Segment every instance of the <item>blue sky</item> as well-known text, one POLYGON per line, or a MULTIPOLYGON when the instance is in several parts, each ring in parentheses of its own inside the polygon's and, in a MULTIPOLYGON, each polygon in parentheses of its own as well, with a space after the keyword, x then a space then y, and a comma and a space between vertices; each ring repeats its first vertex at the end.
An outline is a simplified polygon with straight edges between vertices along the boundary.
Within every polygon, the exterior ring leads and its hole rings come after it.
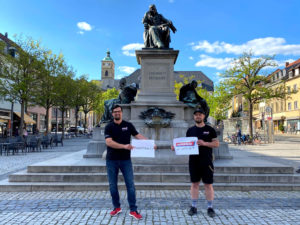
POLYGON ((62 52, 65 56, 67 63, 75 68, 77 75, 88 74, 90 79, 100 79, 101 73, 101 61, 105 56, 108 48, 111 52, 111 56, 116 64, 115 71, 118 79, 141 67, 137 63, 134 53, 134 49, 140 49, 143 43, 143 25, 141 21, 150 4, 155 3, 159 13, 171 20, 177 29, 176 33, 171 35, 172 41, 170 47, 180 51, 174 70, 202 71, 216 83, 219 79, 218 74, 230 66, 230 62, 244 52, 250 49, 258 56, 262 54, 276 54, 276 59, 280 67, 283 67, 285 61, 292 61, 300 58, 300 34, 299 30, 300 24, 299 16, 300 0, 294 0, 195 0, 91 0, 0 0, 0 31, 3 35, 6 31, 11 39, 14 34, 22 34, 30 36, 37 40, 41 40, 43 45, 57 53, 62 52))

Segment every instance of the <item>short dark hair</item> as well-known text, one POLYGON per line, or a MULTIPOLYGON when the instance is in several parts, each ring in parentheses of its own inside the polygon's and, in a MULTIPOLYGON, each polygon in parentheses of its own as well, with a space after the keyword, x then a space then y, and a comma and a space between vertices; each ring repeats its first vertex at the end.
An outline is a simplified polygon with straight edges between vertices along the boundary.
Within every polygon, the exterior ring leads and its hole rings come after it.
POLYGON ((121 108, 121 112, 122 111, 122 107, 120 105, 116 104, 114 106, 113 104, 112 111, 113 113, 114 109, 119 108, 121 108))

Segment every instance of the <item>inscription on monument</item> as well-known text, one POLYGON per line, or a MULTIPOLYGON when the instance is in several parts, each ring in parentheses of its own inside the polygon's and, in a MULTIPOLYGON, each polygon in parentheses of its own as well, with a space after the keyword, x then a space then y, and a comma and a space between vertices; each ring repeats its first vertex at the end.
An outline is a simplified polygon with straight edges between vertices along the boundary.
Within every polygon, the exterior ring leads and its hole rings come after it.
POLYGON ((166 80, 167 73, 165 72, 149 72, 149 80, 166 80))

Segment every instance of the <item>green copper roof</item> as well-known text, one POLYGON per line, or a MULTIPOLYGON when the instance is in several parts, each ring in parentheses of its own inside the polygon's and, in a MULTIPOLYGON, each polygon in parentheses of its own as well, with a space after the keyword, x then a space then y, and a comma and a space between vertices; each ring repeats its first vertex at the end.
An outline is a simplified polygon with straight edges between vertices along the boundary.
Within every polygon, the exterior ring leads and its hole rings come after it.
POLYGON ((110 52, 111 51, 107 50, 107 55, 104 59, 103 57, 103 61, 113 61, 113 60, 110 56, 110 52))

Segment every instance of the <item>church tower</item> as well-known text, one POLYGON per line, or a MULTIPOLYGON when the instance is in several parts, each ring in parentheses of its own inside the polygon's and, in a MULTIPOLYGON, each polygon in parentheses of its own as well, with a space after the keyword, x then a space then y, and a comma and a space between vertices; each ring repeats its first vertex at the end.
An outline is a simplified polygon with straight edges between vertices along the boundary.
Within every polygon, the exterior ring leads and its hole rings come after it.
POLYGON ((100 62, 102 62, 101 67, 101 80, 103 81, 108 79, 110 80, 114 80, 115 78, 115 69, 114 71, 115 66, 113 61, 111 57, 110 56, 110 52, 111 51, 107 50, 107 54, 105 58, 100 62))

